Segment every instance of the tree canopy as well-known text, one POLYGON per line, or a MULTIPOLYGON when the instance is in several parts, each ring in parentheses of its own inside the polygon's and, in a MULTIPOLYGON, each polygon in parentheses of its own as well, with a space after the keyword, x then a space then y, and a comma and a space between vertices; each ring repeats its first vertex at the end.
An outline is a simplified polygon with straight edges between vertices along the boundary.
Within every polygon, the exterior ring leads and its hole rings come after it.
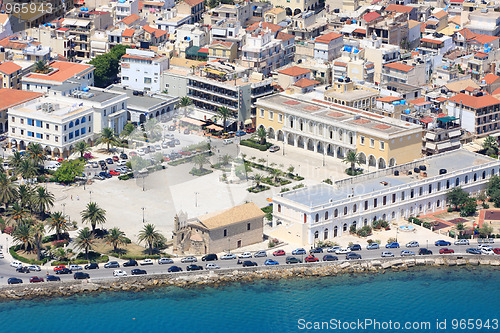
POLYGON ((84 163, 79 160, 73 160, 62 163, 60 167, 55 171, 54 176, 58 182, 65 183, 70 183, 74 182, 76 177, 81 175, 84 169, 84 163))
POLYGON ((95 68, 94 75, 94 85, 102 88, 106 87, 115 80, 118 74, 119 70, 119 62, 121 58, 126 52, 127 47, 120 44, 115 46, 107 53, 97 56, 88 63, 93 64, 95 68))

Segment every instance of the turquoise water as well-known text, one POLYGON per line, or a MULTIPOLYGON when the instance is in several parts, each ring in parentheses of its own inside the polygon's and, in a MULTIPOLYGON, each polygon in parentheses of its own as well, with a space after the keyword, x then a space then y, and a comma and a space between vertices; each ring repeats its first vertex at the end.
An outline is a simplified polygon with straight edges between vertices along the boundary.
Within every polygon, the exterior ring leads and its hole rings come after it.
POLYGON ((0 332, 53 332, 57 331, 86 332, 239 332, 303 332, 307 322, 329 322, 331 329, 321 331, 362 332, 394 332, 398 331, 382 325, 390 320, 397 323, 430 322, 430 329, 399 330, 409 332, 500 332, 500 327, 494 325, 494 319, 500 320, 500 271, 489 268, 458 268, 424 269, 418 271, 390 272, 383 274, 301 279, 277 281, 260 281, 250 284, 234 284, 216 289, 210 288, 183 289, 170 287, 140 293, 122 292, 82 295, 66 298, 43 300, 0 302, 0 332), (335 329, 340 323, 359 320, 374 319, 382 326, 357 326, 353 329, 335 329), (459 322, 452 319, 474 319, 475 328, 460 330, 459 322), (446 320, 446 329, 436 329, 436 320, 442 323, 446 320), (479 328, 478 318, 484 325, 489 318, 490 328, 479 328))

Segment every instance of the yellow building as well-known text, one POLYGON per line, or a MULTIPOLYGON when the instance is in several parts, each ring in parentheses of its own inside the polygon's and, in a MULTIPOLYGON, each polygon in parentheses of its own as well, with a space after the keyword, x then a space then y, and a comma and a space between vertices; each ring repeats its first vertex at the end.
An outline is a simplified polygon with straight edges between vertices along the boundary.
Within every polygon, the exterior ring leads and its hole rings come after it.
POLYGON ((285 20, 287 17, 285 9, 281 8, 273 8, 265 13, 264 16, 264 21, 268 23, 277 24, 285 20))
POLYGON ((236 43, 231 42, 227 42, 215 40, 210 44, 209 48, 208 60, 221 59, 227 61, 232 62, 236 59, 237 55, 237 47, 236 43))
POLYGON ((362 109, 369 112, 375 105, 375 101, 379 94, 377 91, 364 89, 355 89, 354 83, 350 79, 346 79, 340 79, 332 84, 332 89, 327 90, 324 95, 325 101, 332 102, 338 104, 352 107, 362 109))

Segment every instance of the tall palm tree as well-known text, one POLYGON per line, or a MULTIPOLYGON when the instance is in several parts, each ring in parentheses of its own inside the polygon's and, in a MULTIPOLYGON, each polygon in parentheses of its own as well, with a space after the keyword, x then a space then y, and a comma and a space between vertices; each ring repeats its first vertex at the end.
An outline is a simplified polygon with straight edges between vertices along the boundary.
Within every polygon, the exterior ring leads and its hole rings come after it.
POLYGON ((227 165, 231 162, 232 158, 229 154, 226 154, 222 156, 222 161, 223 165, 227 165))
POLYGON ((196 65, 191 65, 192 73, 194 76, 195 72, 195 71, 197 67, 196 65))
POLYGON ((199 170, 202 170, 204 164, 208 163, 208 161, 205 155, 201 154, 194 156, 193 161, 194 164, 198 166, 199 166, 199 170))
POLYGON ((18 187, 18 197, 19 203, 23 208, 27 208, 31 206, 33 199, 34 192, 32 187, 28 185, 23 184, 18 187))
POLYGON ((15 169, 18 167, 23 159, 23 157, 20 153, 20 152, 15 151, 11 157, 9 157, 8 162, 11 167, 15 169))
POLYGON ((232 111, 228 108, 226 107, 220 107, 217 111, 217 116, 216 114, 217 119, 222 120, 223 122, 224 134, 226 131, 226 120, 232 115, 232 111))
POLYGON ((50 71, 50 66, 47 65, 46 61, 42 60, 40 60, 35 63, 35 67, 34 69, 36 73, 46 74, 47 73, 50 71))
POLYGON ((277 182, 278 182, 279 178, 280 177, 282 173, 281 170, 277 169, 272 169, 270 173, 274 177, 274 181, 277 182))
POLYGON ((33 242, 31 229, 31 225, 29 220, 20 220, 15 227, 13 232, 12 235, 15 242, 20 243, 21 243, 23 248, 24 248, 26 252, 32 244, 33 246, 33 242))
POLYGON ((360 161, 359 154, 358 154, 354 151, 350 150, 346 155, 343 160, 344 163, 349 164, 350 164, 350 169, 352 173, 354 173, 356 164, 360 165, 360 161))
POLYGON ((183 96, 185 97, 181 97, 179 101, 178 107, 186 107, 192 104, 192 100, 187 96, 183 96))
POLYGON ((146 224, 143 228, 139 233, 138 238, 139 242, 145 242, 148 244, 149 252, 151 255, 153 252, 153 246, 155 246, 159 243, 164 240, 164 238, 162 234, 155 229, 155 226, 151 224, 146 224))
POLYGON ((268 135, 264 127, 259 127, 259 128, 256 132, 257 136, 259 139, 261 145, 267 144, 266 143, 266 139, 268 135))
POLYGON ((487 136, 483 142, 482 146, 486 151, 486 155, 494 155, 498 154, 499 149, 497 139, 491 136, 487 136))
POLYGON ((96 141, 97 145, 103 143, 107 145, 107 151, 110 152, 110 146, 113 146, 118 144, 118 140, 112 128, 106 127, 108 128, 103 128, 99 137, 96 141))
POLYGON ((75 151, 76 152, 80 153, 80 157, 83 158, 84 154, 89 151, 90 151, 90 146, 89 148, 88 144, 83 141, 79 141, 81 142, 76 143, 74 147, 75 151))
POLYGON ((255 174, 254 177, 254 181, 256 185, 254 186, 257 188, 259 188, 263 178, 264 177, 260 174, 255 174))
POLYGON ((39 167, 41 163, 45 160, 45 156, 43 147, 40 144, 36 143, 30 143, 27 148, 28 154, 29 159, 33 161, 34 165, 37 167, 39 167))
POLYGON ((14 203, 14 204, 7 209, 7 211, 9 215, 9 219, 10 219, 14 220, 17 224, 17 221, 22 219, 27 216, 28 212, 28 210, 17 202, 14 203))
POLYGON ((125 233, 118 228, 119 227, 115 227, 109 230, 108 229, 108 234, 106 236, 106 241, 107 243, 112 245, 113 247, 113 252, 117 254, 117 248, 119 244, 125 244, 125 233))
POLYGON ((6 208, 10 203, 14 202, 17 196, 17 188, 15 184, 14 183, 12 178, 7 176, 5 173, 0 173, 0 203, 5 205, 6 208))
POLYGON ((82 222, 87 222, 91 224, 92 229, 92 233, 94 233, 97 224, 104 224, 106 221, 106 216, 105 218, 106 211, 98 206, 97 203, 93 202, 89 202, 86 207, 86 209, 81 212, 82 222))
POLYGON ((80 230, 76 239, 76 244, 78 249, 84 249, 86 258, 88 261, 88 251, 93 247, 94 243, 94 235, 92 231, 90 231, 88 227, 83 228, 85 229, 80 230))
POLYGON ((68 222, 62 212, 55 212, 50 215, 50 218, 48 219, 49 229, 50 230, 55 230, 57 240, 60 240, 60 236, 69 229, 69 225, 68 222))
POLYGON ((33 210, 38 213, 42 216, 46 214, 44 213, 49 210, 53 207, 55 198, 53 194, 47 191, 44 187, 40 186, 38 186, 35 191, 33 197, 33 210))
POLYGON ((32 242, 36 249, 37 256, 37 260, 41 260, 41 248, 42 240, 45 234, 45 228, 43 224, 44 223, 39 222, 33 224, 30 229, 31 234, 32 242))
POLYGON ((28 159, 22 159, 20 163, 16 169, 16 173, 22 177, 24 179, 30 179, 36 177, 38 173, 38 168, 34 160, 28 159))

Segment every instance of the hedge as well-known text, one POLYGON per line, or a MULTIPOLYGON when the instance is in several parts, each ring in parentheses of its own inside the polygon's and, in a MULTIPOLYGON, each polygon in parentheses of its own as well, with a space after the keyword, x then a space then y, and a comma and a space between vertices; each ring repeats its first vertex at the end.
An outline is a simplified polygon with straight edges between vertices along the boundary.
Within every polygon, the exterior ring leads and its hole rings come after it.
POLYGON ((272 143, 269 143, 269 142, 263 145, 249 139, 245 140, 241 140, 239 145, 246 146, 257 149, 261 151, 265 151, 269 149, 272 145, 272 143))
POLYGON ((134 178, 134 176, 133 172, 130 172, 123 175, 121 175, 117 178, 120 180, 127 180, 133 178, 134 178))
MULTIPOLYGON (((51 266, 65 265, 74 264, 88 264, 90 261, 85 259, 78 259, 76 260, 56 261, 51 262, 51 266)), ((93 262, 100 263, 104 263, 109 261, 109 257, 107 255, 103 255, 95 260, 92 261, 93 262)))
POLYGON ((17 254, 15 250, 15 246, 9 248, 9 252, 12 256, 15 259, 24 263, 35 265, 42 265, 49 261, 49 259, 48 258, 44 258, 44 259, 40 261, 26 258, 17 254))
POLYGON ((163 257, 165 257, 169 258, 171 256, 167 255, 148 255, 136 256, 128 255, 125 255, 121 256, 121 259, 137 260, 150 259, 159 259, 163 257))

